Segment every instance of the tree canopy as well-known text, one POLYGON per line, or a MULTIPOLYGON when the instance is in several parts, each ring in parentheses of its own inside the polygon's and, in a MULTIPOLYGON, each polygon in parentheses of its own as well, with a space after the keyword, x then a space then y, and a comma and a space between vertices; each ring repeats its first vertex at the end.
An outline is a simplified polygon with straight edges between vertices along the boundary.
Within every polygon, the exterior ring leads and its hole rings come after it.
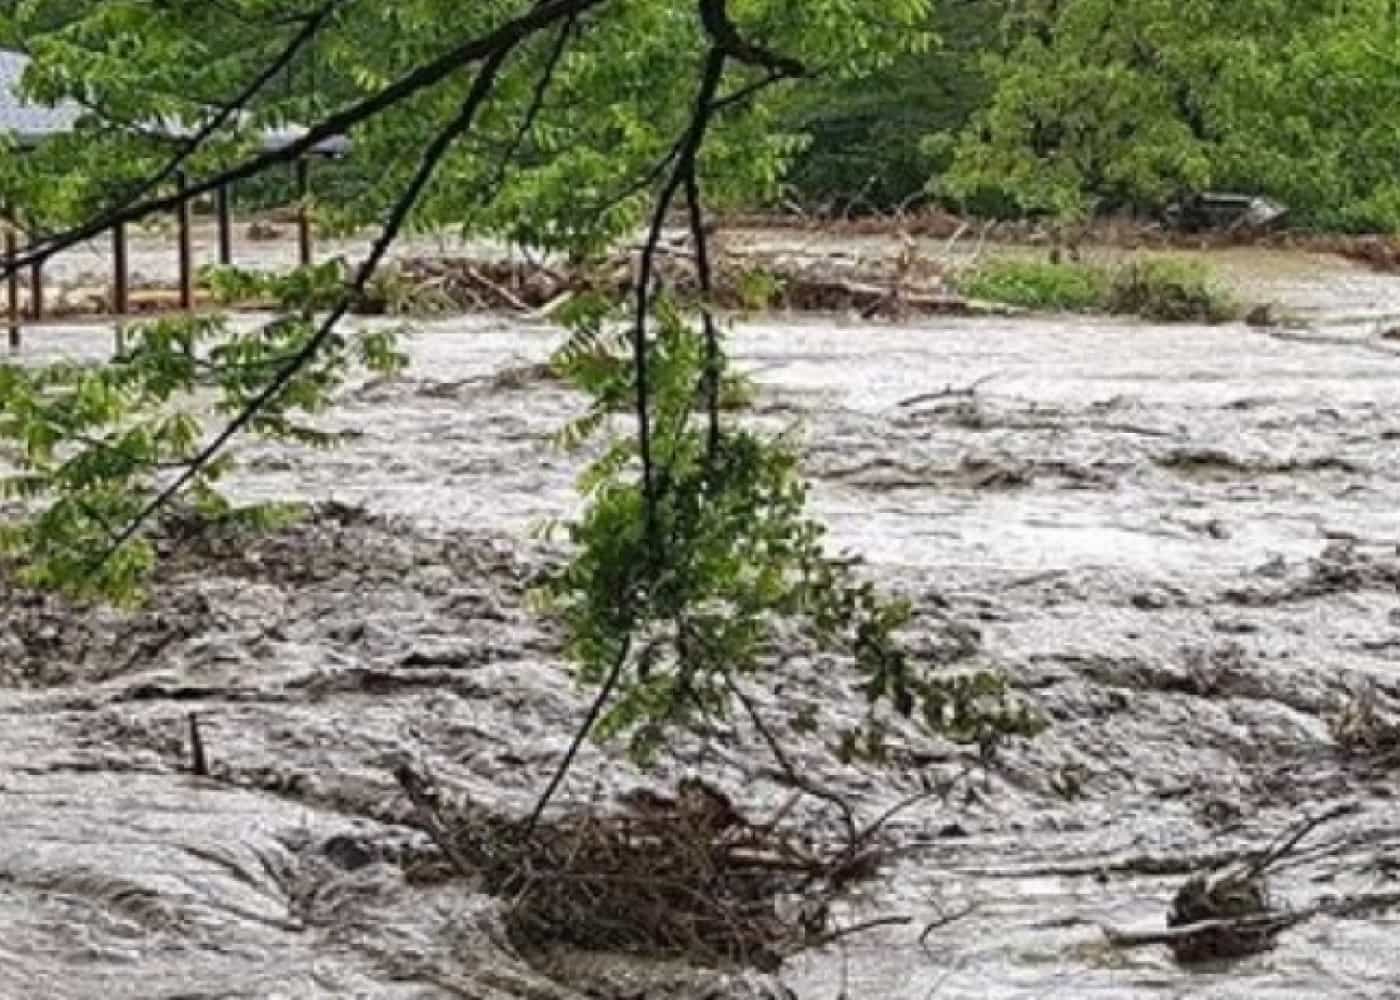
MULTIPOLYGON (((724 6, 739 35, 801 63, 810 81, 725 110, 706 142, 707 197, 715 207, 772 205, 784 200, 879 210, 926 197, 982 215, 1156 212, 1179 196, 1213 188, 1268 194, 1290 204, 1299 223, 1345 229, 1400 227, 1400 193, 1388 167, 1396 159, 1400 32, 1392 0, 1272 0, 1112 3, 1107 0, 905 0, 893 4, 734 2, 724 6)), ((541 19, 504 61, 468 139, 455 145, 413 215, 414 225, 452 224, 544 246, 593 251, 640 221, 642 199, 627 187, 668 152, 691 104, 706 40, 701 17, 690 3, 598 2, 532 11, 525 4, 485 3, 464 11, 446 2, 234 0, 209 4, 176 0, 12 0, 0 6, 0 38, 36 55, 27 83, 37 98, 75 97, 95 112, 86 134, 0 166, 0 192, 47 223, 72 222, 157 170, 171 143, 139 134, 153 120, 199 126, 268 71, 233 129, 220 128, 190 164, 205 171, 234 162, 256 127, 314 122, 369 97, 429 60, 520 15, 541 19), (539 108, 529 109, 548 74, 539 108)), ((415 143, 465 95, 464 73, 448 73, 431 86, 413 89, 354 127, 359 154, 337 177, 334 197, 318 207, 323 221, 357 225, 375 219, 413 171, 415 143)), ((733 59, 728 68, 736 90, 758 81, 768 69, 733 59)))
POLYGON ((789 196, 807 204, 884 210, 922 197, 984 217, 1159 212, 1177 198, 1215 188, 1273 196, 1291 206, 1294 223, 1321 228, 1393 231, 1400 228, 1400 203, 1392 168, 1400 149, 1396 112, 1400 105, 1400 14, 1392 0, 1200 0, 1188 3, 1093 0, 940 0, 925 25, 935 39, 926 49, 899 51, 869 75, 795 90, 781 108, 779 122, 807 138, 789 178, 789 196))
POLYGON ((1007 47, 984 56, 984 71, 996 82, 992 97, 956 133, 933 144, 955 150, 951 168, 935 182, 935 191, 968 204, 1037 212, 1156 209, 1176 197, 1212 187, 1266 193, 1293 205, 1304 222, 1350 228, 1400 226, 1400 192, 1392 166, 1400 155, 1400 23, 1391 0, 1201 0, 1192 3, 1069 0, 1020 4, 1006 16, 1007 47))
MULTIPOLYGON (((250 152, 250 137, 259 127, 315 124, 353 108, 342 120, 355 142, 359 184, 326 210, 357 224, 378 219, 413 175, 422 145, 457 112, 475 84, 469 69, 491 48, 490 98, 476 109, 470 131, 447 150, 411 214, 414 225, 453 225, 547 247, 591 248, 637 225, 658 163, 673 150, 692 110, 708 47, 714 44, 704 11, 713 9, 753 51, 731 48, 725 67, 726 97, 793 70, 826 76, 856 76, 909 46, 925 13, 923 0, 699 3, 668 0, 557 0, 551 3, 333 0, 298 3, 281 0, 15 0, 0 22, 0 32, 35 57, 24 84, 36 99, 74 98, 95 112, 90 128, 31 157, 9 158, 0 174, 0 193, 49 224, 73 223, 128 192, 169 158, 171 142, 149 135, 151 122, 171 122, 197 129, 238 106, 189 157, 190 171, 207 176, 250 152)), ((702 154, 707 197, 715 205, 770 196, 798 137, 776 128, 766 103, 732 100, 717 114, 702 154)))

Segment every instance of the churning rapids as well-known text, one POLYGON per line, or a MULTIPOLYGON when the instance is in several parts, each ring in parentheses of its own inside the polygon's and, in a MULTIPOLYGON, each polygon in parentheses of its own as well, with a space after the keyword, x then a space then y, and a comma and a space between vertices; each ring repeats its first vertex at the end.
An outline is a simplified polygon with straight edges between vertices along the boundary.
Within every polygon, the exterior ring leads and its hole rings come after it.
MULTIPOLYGON (((1397 758, 1343 752, 1334 719, 1365 692, 1382 719, 1400 708, 1400 344, 1380 334, 1400 313, 1400 283, 1318 257, 1222 254, 1255 298, 1273 298, 1312 321, 1306 329, 1199 328, 1084 319, 942 319, 895 325, 771 319, 739 324, 732 350, 762 388, 751 418, 772 429, 801 424, 816 511, 880 582, 919 605, 917 644, 1001 667, 1052 725, 1037 740, 1011 745, 948 801, 930 800, 897 818, 891 832, 910 847, 842 918, 910 914, 911 926, 882 928, 788 964, 781 983, 805 1000, 967 998, 1400 997, 1394 919, 1320 917, 1285 933, 1273 952, 1225 966, 1182 970, 1163 948, 1114 951, 1099 926, 1160 927, 1169 899, 1193 866, 1267 843, 1301 814, 1353 800, 1364 808, 1318 835, 1325 845, 1282 871, 1273 888, 1299 907, 1326 895, 1384 887, 1400 870, 1397 758), (971 912, 919 938, 925 924, 971 905, 971 912)), ((524 591, 550 554, 530 537, 531 524, 576 510, 575 461, 547 444, 581 401, 555 384, 501 374, 546 356, 559 332, 500 318, 427 323, 411 340, 412 367, 400 377, 353 386, 325 422, 346 432, 343 446, 323 454, 245 443, 238 497, 335 501, 310 520, 247 545, 199 537, 169 548, 151 607, 137 613, 84 611, 0 590, 0 998, 509 998, 778 996, 777 983, 581 955, 519 956, 501 936, 495 901, 460 883, 414 886, 404 874, 425 848, 391 775, 405 755, 426 762, 446 788, 501 811, 524 811, 556 765, 589 698, 570 682, 553 633, 525 608, 524 591), (198 711, 214 778, 187 774, 187 717, 198 711)), ((886 765, 841 764, 829 743, 860 709, 838 673, 815 670, 791 676, 769 715, 816 714, 816 729, 782 726, 799 766, 851 797, 868 817, 967 764, 962 749, 903 732, 886 765)), ((739 724, 678 748, 653 775, 640 775, 611 748, 588 748, 567 789, 575 801, 703 770, 760 815, 787 797, 757 734, 739 724)), ((107 336, 79 328, 34 331, 24 357, 100 353, 107 336)))

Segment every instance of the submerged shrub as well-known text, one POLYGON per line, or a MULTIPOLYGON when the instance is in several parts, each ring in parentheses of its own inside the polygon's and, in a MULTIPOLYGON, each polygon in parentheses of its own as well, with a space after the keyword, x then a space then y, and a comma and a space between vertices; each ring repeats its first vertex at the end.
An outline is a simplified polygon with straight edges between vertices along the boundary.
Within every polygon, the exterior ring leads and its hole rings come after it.
POLYGON ((1237 317, 1239 309, 1232 296, 1216 280, 1202 262, 1160 258, 1130 261, 1113 272, 1105 305, 1107 312, 1133 315, 1164 322, 1224 322, 1237 317))
POLYGON ((955 281, 959 291, 972 297, 1035 310, 1081 312, 1102 308, 1108 294, 1109 282, 1107 273, 1100 267, 1077 263, 1060 263, 1043 260, 1005 258, 986 261, 955 281))
POLYGON ((1161 322, 1224 322, 1239 315, 1239 305, 1202 262, 1168 258, 1135 259, 1113 267, 1096 263, 1004 258, 987 261, 955 279, 955 286, 963 294, 1009 305, 1042 311, 1093 312, 1138 316, 1161 322))

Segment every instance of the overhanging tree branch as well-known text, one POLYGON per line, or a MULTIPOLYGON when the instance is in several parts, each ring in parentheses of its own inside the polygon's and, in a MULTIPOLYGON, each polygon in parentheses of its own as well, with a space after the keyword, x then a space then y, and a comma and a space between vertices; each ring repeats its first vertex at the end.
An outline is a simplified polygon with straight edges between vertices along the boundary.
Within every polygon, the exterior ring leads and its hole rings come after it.
POLYGON ((108 213, 127 206, 147 196, 174 177, 189 159, 224 126, 237 115, 281 73, 287 68, 301 51, 314 40, 337 10, 352 0, 329 0, 317 9, 301 18, 302 27, 273 61, 259 73, 233 98, 219 107, 217 113, 186 139, 182 140, 176 152, 162 168, 131 191, 120 196, 117 205, 108 208, 108 213))
MULTIPOLYGON (((703 227, 697 171, 697 157, 715 113, 783 77, 783 73, 773 72, 764 80, 726 99, 716 98, 723 80, 728 53, 714 45, 707 54, 689 125, 664 158, 647 174, 648 183, 674 164, 657 198, 648 235, 641 253, 638 270, 632 343, 635 374, 635 409, 643 483, 646 528, 653 569, 665 565, 666 553, 661 544, 658 515, 658 479, 651 447, 651 428, 647 328, 655 263, 665 218, 679 191, 685 187, 692 228, 696 238, 702 293, 708 294, 713 282, 703 227)), ((570 768, 581 745, 593 729, 621 679, 634 636, 629 629, 595 699, 544 793, 540 796, 524 828, 528 837, 570 768)), ((718 410, 718 331, 709 309, 705 308, 707 351, 707 392, 710 416, 709 443, 711 462, 719 445, 718 410)))
POLYGON ((744 64, 762 67, 782 76, 798 77, 807 75, 807 70, 801 62, 774 52, 743 39, 728 14, 727 0, 700 0, 699 5, 702 23, 714 46, 726 56, 744 64))
POLYGON ((551 86, 568 45, 569 38, 577 23, 577 15, 571 15, 560 25, 554 45, 536 82, 531 99, 511 140, 498 158, 497 165, 490 183, 486 186, 491 193, 497 192, 503 183, 511 161, 519 151, 542 111, 551 86))
POLYGON ((89 574, 96 572, 204 469, 227 443, 255 419, 329 339, 338 323, 364 294, 365 289, 443 159, 456 140, 468 130, 491 92, 499 71, 514 49, 529 33, 504 39, 485 59, 457 117, 436 135, 424 152, 417 171, 389 213, 383 229, 337 306, 323 319, 316 332, 278 373, 215 437, 190 460, 186 469, 142 508, 89 567, 89 574))
POLYGON ((298 138, 277 149, 266 151, 205 179, 190 184, 184 191, 165 196, 139 200, 49 238, 40 246, 31 248, 0 265, 0 277, 43 261, 57 253, 99 235, 116 224, 133 222, 151 214, 171 210, 183 203, 234 182, 255 176, 274 166, 299 159, 327 140, 347 133, 355 127, 438 83, 466 65, 491 58, 502 50, 511 49, 529 36, 566 18, 575 17, 605 2, 605 0, 548 0, 489 33, 457 45, 448 52, 406 74, 368 98, 324 118, 298 138))
POLYGON ((657 508, 660 500, 651 446, 651 423, 648 374, 647 322, 656 257, 666 216, 687 174, 694 171, 696 158, 713 115, 713 101, 723 77, 725 54, 713 48, 707 57, 703 76, 690 123, 679 145, 675 166, 657 198, 646 243, 643 248, 638 269, 633 344, 636 390, 636 412, 648 541, 653 559, 662 560, 657 508))

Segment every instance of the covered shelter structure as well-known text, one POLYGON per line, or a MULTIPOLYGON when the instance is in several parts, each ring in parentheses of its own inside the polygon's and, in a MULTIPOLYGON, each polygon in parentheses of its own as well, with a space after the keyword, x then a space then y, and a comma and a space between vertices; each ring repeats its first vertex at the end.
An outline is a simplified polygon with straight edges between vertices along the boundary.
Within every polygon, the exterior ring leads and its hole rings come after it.
MULTIPOLYGON (((0 135, 7 136, 18 151, 32 150, 55 137, 75 131, 81 121, 93 113, 75 101, 63 101, 53 105, 33 103, 23 97, 20 82, 31 59, 22 52, 0 49, 0 135)), ((300 264, 310 266, 313 253, 309 200, 311 191, 310 158, 342 158, 350 153, 351 142, 341 135, 321 141, 294 163, 298 198, 297 226, 300 264)), ((28 316, 20 316, 20 274, 11 266, 6 287, 6 323, 12 350, 21 344, 21 320, 42 321, 44 314, 44 293, 42 265, 36 262, 31 268, 28 316)), ((182 200, 176 212, 179 300, 182 310, 194 308, 194 283, 192 230, 189 201, 182 200)), ((112 312, 119 320, 130 308, 130 279, 126 224, 117 222, 112 229, 112 312)), ((219 263, 226 266, 233 262, 231 191, 226 184, 215 191, 219 263)), ((261 131, 259 138, 263 152, 280 151, 306 134, 298 126, 261 131)), ((5 259, 13 261, 18 252, 16 228, 12 218, 4 233, 5 259)), ((188 138, 191 130, 161 123, 152 130, 173 139, 188 138)), ((188 181, 182 170, 175 175, 175 183, 182 189, 188 181)))

